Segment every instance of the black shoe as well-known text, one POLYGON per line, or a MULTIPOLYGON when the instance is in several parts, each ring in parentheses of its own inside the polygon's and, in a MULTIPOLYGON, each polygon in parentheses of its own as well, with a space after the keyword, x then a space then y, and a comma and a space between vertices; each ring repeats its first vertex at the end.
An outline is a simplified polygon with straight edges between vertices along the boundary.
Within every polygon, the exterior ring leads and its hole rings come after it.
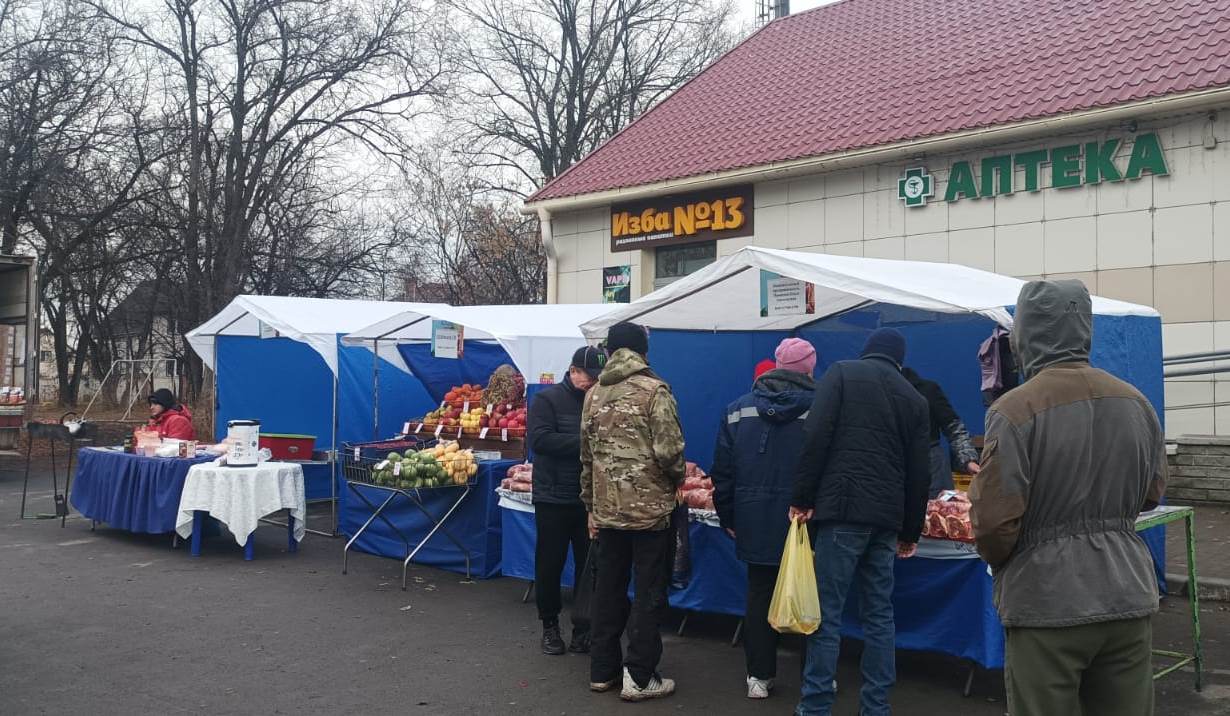
POLYGON ((586 654, 590 652, 590 635, 589 631, 581 632, 574 631, 568 650, 573 653, 582 654, 586 654))
POLYGON ((566 653, 565 643, 562 639, 558 625, 544 626, 542 641, 542 650, 544 654, 551 655, 562 655, 566 653))

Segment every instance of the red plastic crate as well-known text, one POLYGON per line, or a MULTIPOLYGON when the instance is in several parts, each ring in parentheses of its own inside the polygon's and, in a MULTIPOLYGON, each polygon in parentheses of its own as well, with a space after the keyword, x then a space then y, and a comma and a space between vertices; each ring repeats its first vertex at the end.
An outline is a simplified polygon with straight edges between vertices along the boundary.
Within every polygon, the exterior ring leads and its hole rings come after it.
POLYGON ((260 433, 259 438, 259 446, 270 450, 273 460, 308 460, 312 459, 316 437, 309 435, 285 434, 274 434, 260 433))

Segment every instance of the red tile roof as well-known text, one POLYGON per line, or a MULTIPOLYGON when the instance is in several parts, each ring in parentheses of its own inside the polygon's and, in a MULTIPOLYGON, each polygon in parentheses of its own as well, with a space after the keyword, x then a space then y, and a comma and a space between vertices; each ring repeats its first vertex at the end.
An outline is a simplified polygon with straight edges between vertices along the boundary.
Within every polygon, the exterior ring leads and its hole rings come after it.
POLYGON ((1230 0, 847 0, 769 23, 656 107, 529 198, 534 202, 900 142, 1230 84, 1230 0))

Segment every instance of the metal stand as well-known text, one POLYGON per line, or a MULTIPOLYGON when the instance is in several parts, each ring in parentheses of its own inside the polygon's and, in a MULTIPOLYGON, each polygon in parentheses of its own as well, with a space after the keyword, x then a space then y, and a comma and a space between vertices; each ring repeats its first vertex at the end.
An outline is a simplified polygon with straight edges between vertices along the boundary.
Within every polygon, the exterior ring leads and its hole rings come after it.
POLYGON ((29 422, 27 426, 27 452, 19 519, 61 519, 61 528, 65 526, 69 512, 68 499, 70 493, 76 440, 92 440, 97 434, 97 424, 82 423, 75 434, 62 424, 29 422), (53 488, 54 514, 37 514, 27 518, 26 507, 32 459, 32 447, 36 436, 47 439, 50 447, 51 469, 53 488), (58 441, 68 445, 68 460, 65 478, 65 490, 61 495, 58 485, 58 472, 55 445, 58 441))
POLYGON ((446 488, 431 488, 403 489, 358 482, 347 481, 351 491, 374 512, 348 541, 344 548, 342 573, 346 575, 349 550, 372 523, 378 518, 391 528, 402 540, 406 546, 407 554, 403 562, 402 589, 407 590, 408 565, 430 538, 439 532, 448 538, 462 553, 466 566, 466 580, 471 580, 471 553, 444 525, 471 491, 471 485, 467 484, 446 512, 439 519, 429 511, 423 503, 420 493, 424 489, 448 489, 446 488), (406 535, 382 513, 398 495, 404 496, 425 516, 433 523, 432 529, 412 548, 406 535), (360 487, 389 493, 378 508, 366 496, 360 487))
POLYGON ((1198 579, 1195 561, 1194 509, 1190 507, 1174 506, 1160 506, 1154 510, 1143 514, 1136 520, 1135 528, 1139 531, 1181 520, 1184 520, 1187 555, 1188 597, 1192 623, 1193 654, 1153 649, 1152 654, 1176 660, 1176 662, 1155 673, 1153 679, 1157 680, 1190 664, 1194 666, 1195 691, 1202 691, 1202 680, 1203 660, 1199 611, 1198 579))
POLYGON ((521 600, 523 604, 527 603, 532 595, 535 587, 535 581, 531 580, 528 584, 526 589, 521 600))
POLYGON ((977 664, 970 662, 969 668, 965 684, 963 690, 963 696, 967 698, 971 695, 975 675, 977 668, 977 664))

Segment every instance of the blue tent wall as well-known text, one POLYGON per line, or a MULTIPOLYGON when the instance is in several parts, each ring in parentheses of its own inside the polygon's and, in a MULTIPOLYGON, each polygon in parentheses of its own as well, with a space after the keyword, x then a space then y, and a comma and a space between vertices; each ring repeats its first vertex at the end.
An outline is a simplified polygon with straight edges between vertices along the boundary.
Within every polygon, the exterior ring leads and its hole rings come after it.
POLYGON ((486 386, 491 375, 500 365, 514 363, 506 352, 498 343, 466 340, 463 359, 436 359, 432 354, 430 342, 399 344, 398 349, 404 360, 425 387, 435 405, 439 405, 450 388, 465 384, 478 384, 486 386))
MULTIPOLYGON (((982 434, 985 414, 980 388, 981 374, 977 356, 978 347, 992 331, 993 322, 980 316, 940 314, 889 306, 872 306, 802 328, 796 333, 812 342, 818 351, 817 376, 835 361, 856 358, 869 332, 882 325, 894 326, 907 337, 907 363, 923 375, 939 383, 973 434, 982 434)), ((750 389, 755 363, 772 355, 775 346, 787 332, 715 332, 653 330, 649 359, 655 371, 671 384, 680 408, 688 459, 709 469, 716 433, 726 405, 750 389)), ((1160 418, 1163 413, 1163 390, 1161 324, 1158 317, 1095 316, 1091 362, 1137 387, 1153 405, 1160 418)), ((1156 559, 1158 581, 1164 590, 1164 528, 1154 528, 1143 535, 1156 559)))
MULTIPOLYGON (((227 420, 253 418, 261 420, 263 432, 315 434, 317 449, 330 449, 333 432, 333 378, 322 357, 306 344, 286 338, 265 339, 243 336, 220 336, 218 340, 218 411, 217 440, 225 436, 227 420)), ((338 439, 341 443, 372 440, 373 407, 372 353, 363 347, 339 346, 338 407, 338 439)), ((433 401, 417 379, 380 359, 380 423, 377 435, 385 437, 397 432, 406 419, 430 409, 433 401)))
POLYGON ((339 439, 342 443, 367 441, 387 438, 399 433, 407 420, 424 414, 437 404, 418 378, 376 356, 367 347, 339 345, 339 439), (373 427, 373 360, 379 361, 379 414, 377 424, 373 427))
POLYGON ((218 390, 216 439, 225 438, 227 421, 234 419, 260 419, 262 432, 311 434, 316 436, 318 449, 327 449, 332 435, 332 375, 323 359, 307 345, 287 338, 264 339, 245 336, 220 336, 217 340, 217 362, 218 390))
MULTIPOLYGON (((869 332, 882 325, 895 327, 907 337, 907 363, 925 377, 939 382, 972 434, 981 434, 985 413, 980 387, 981 373, 976 351, 995 325, 991 320, 971 314, 941 314, 890 306, 878 306, 859 310, 804 327, 795 332, 818 348, 817 377, 835 361, 856 358, 869 332)), ((710 464, 717 427, 726 405, 750 389, 755 363, 772 356, 778 341, 792 333, 782 331, 716 332, 657 330, 651 334, 650 362, 655 370, 670 383, 680 408, 689 459, 707 468, 710 464)), ((1163 406, 1160 319, 1145 317, 1095 316, 1092 363, 1136 386, 1149 399, 1161 417, 1163 406)))

